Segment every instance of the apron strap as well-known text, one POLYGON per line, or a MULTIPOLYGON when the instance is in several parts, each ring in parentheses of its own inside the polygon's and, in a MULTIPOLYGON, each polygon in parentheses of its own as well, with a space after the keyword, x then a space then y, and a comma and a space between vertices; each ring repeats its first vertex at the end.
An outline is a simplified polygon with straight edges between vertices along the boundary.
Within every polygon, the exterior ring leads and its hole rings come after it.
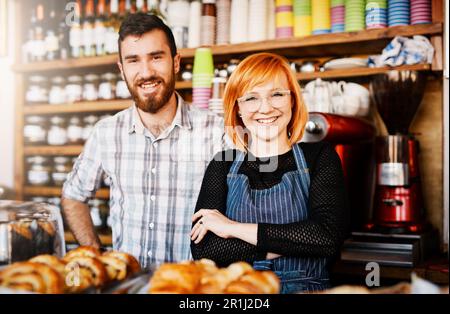
POLYGON ((236 150, 236 158, 231 167, 230 170, 229 174, 237 174, 243 161, 245 158, 246 153, 243 152, 239 150, 236 150))

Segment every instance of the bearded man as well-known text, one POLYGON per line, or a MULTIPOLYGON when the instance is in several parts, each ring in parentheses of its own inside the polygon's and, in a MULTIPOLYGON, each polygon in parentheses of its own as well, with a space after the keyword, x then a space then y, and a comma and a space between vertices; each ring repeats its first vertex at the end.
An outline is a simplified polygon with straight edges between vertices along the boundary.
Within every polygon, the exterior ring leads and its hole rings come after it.
POLYGON ((190 241, 191 219, 206 167, 215 154, 225 148, 223 120, 215 114, 195 108, 185 103, 182 98, 175 90, 175 78, 180 69, 181 58, 177 50, 172 32, 157 16, 140 13, 129 15, 123 22, 119 31, 119 56, 118 67, 134 101, 131 107, 98 122, 75 163, 73 169, 63 187, 62 200, 63 213, 67 223, 79 244, 101 247, 101 243, 93 225, 87 203, 93 197, 105 176, 110 184, 110 217, 114 249, 130 253, 138 259, 142 267, 167 262, 175 262, 190 259, 190 241))

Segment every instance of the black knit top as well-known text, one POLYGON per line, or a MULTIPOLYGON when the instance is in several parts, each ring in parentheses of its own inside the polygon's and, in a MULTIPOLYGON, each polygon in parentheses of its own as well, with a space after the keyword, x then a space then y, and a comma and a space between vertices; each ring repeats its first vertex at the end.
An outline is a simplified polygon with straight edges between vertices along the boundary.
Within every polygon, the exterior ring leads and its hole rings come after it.
MULTIPOLYGON (((276 253, 284 256, 305 257, 335 257, 339 251, 347 231, 347 200, 343 173, 339 157, 331 145, 322 142, 318 143, 298 143, 303 151, 310 175, 310 192, 308 204, 309 215, 307 220, 288 224, 272 224, 258 223, 257 245, 255 246, 236 238, 225 239, 217 236, 213 232, 208 232, 200 243, 191 242, 191 249, 194 259, 208 258, 215 261, 218 265, 223 267, 237 261, 245 261, 251 263, 257 260, 264 260, 268 252, 276 253)), ((225 151, 218 154, 209 164, 206 171, 195 210, 206 209, 216 209, 225 214, 227 197, 227 175, 236 156, 236 151, 225 151)), ((270 162, 269 158, 261 159, 247 155, 239 170, 239 174, 247 175, 251 189, 267 189, 281 182, 282 176, 287 172, 297 170, 293 149, 284 154, 277 156, 278 160, 277 169, 273 172, 259 172, 261 164, 270 162)))

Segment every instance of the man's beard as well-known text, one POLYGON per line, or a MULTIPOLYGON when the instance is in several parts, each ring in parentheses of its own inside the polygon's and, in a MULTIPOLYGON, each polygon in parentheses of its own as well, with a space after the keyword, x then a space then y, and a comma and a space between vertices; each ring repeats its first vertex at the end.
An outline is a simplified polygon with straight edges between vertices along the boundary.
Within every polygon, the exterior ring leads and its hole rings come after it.
POLYGON ((133 99, 138 108, 145 112, 154 114, 161 110, 169 101, 175 89, 175 74, 173 70, 172 73, 167 84, 164 79, 158 76, 152 76, 145 78, 140 79, 133 85, 129 82, 127 78, 125 77, 126 84, 133 99), (153 96, 149 96, 145 99, 140 98, 138 91, 139 86, 146 81, 149 82, 156 81, 160 81, 159 92, 153 96))

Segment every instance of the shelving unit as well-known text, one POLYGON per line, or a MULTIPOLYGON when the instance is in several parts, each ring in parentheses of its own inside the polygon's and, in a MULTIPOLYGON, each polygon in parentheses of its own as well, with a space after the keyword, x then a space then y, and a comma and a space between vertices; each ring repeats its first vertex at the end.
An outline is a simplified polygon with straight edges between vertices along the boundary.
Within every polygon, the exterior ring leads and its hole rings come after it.
MULTIPOLYGON (((379 54, 389 41, 396 36, 406 36, 423 35, 429 37, 436 50, 435 59, 431 65, 423 64, 397 67, 396 70, 414 70, 441 73, 443 49, 442 41, 443 31, 443 15, 442 0, 432 0, 433 6, 433 23, 424 25, 400 26, 382 29, 377 29, 343 33, 316 35, 299 38, 281 39, 231 45, 220 45, 211 47, 216 62, 223 62, 232 58, 242 58, 252 53, 264 51, 275 52, 291 59, 327 57, 342 57, 361 55, 379 54)), ((76 156, 82 152, 83 146, 25 146, 22 135, 25 115, 81 114, 86 113, 117 112, 132 105, 132 101, 127 99, 123 100, 100 101, 58 105, 43 104, 39 105, 26 105, 24 99, 26 78, 30 75, 37 73, 51 76, 56 72, 65 74, 90 71, 97 72, 117 67, 118 55, 108 55, 108 56, 40 62, 38 63, 17 64, 12 67, 16 73, 16 133, 15 150, 16 154, 15 175, 15 188, 17 199, 33 196, 41 196, 56 197, 61 195, 61 187, 38 187, 26 185, 24 161, 25 157, 35 155, 58 156, 76 156)), ((327 79, 345 79, 363 77, 369 78, 373 75, 384 73, 393 69, 388 67, 381 68, 358 68, 309 73, 297 73, 297 79, 303 82, 318 78, 327 79)), ((27 7, 26 1, 17 1, 17 15, 15 29, 17 37, 16 55, 21 56, 22 31, 21 15, 27 7)), ((179 49, 182 59, 182 63, 192 63, 195 53, 195 49, 179 49)), ((189 93, 192 86, 191 82, 176 82, 176 89, 189 93)), ((96 197, 103 199, 109 199, 109 190, 104 188, 97 192, 96 197)), ((107 245, 111 244, 111 236, 104 236, 101 241, 107 245)), ((71 234, 67 232, 66 239, 69 243, 74 241, 71 234)), ((430 115, 426 119, 437 119, 430 115)), ((433 160, 427 164, 434 165, 433 160)))

